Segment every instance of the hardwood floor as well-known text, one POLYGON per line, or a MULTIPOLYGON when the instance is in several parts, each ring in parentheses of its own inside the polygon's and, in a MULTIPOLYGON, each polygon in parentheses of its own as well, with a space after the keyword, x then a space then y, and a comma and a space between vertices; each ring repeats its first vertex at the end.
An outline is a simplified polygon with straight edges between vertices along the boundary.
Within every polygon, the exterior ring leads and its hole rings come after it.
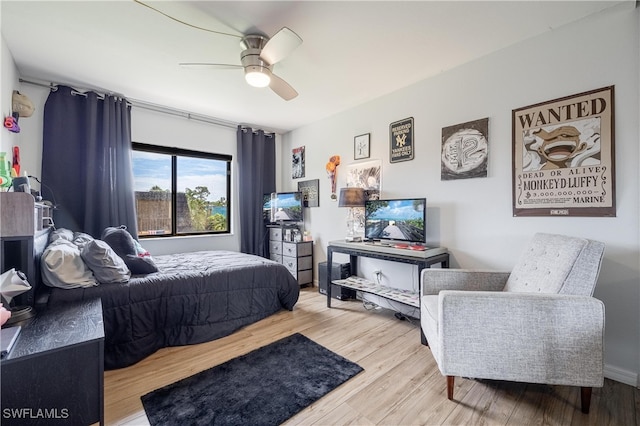
POLYGON ((420 344, 419 325, 415 322, 397 320, 388 310, 367 311, 360 302, 332 302, 333 309, 326 308, 326 297, 317 293, 317 288, 302 289, 300 300, 292 312, 283 311, 219 340, 198 345, 163 349, 132 367, 105 372, 105 423, 109 425, 140 425, 149 424, 139 398, 146 393, 243 354, 293 333, 299 332, 339 354, 361 365, 366 370, 291 418, 286 425, 380 424, 387 425, 421 424, 426 425, 468 425, 472 424, 503 425, 537 424, 544 425, 640 425, 640 389, 606 379, 603 388, 593 390, 590 415, 580 412, 580 390, 572 387, 475 380, 456 378, 455 401, 447 401, 445 378, 440 374, 428 348, 420 344))

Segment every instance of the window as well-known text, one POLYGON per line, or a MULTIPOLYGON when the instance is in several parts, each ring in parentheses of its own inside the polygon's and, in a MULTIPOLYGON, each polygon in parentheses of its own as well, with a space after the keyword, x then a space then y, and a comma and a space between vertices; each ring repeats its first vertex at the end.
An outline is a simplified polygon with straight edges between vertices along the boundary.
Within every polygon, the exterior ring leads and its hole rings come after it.
POLYGON ((149 145, 134 142, 132 157, 134 184, 137 213, 138 233, 139 237, 230 233, 230 220, 231 156, 149 145))

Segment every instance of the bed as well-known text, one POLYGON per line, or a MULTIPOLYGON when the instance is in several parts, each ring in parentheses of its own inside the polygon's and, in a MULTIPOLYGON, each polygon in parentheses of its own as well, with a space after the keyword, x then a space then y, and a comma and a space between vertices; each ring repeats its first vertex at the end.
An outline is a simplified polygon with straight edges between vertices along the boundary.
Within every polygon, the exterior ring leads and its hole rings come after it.
POLYGON ((242 327, 260 320, 283 309, 292 310, 299 297, 299 285, 284 265, 258 256, 229 251, 203 251, 152 257, 159 271, 143 276, 133 276, 125 283, 100 284, 93 287, 68 289, 50 288, 47 306, 54 306, 75 301, 98 297, 102 299, 105 333, 105 369, 115 369, 132 365, 163 347, 201 343, 226 336, 242 327))

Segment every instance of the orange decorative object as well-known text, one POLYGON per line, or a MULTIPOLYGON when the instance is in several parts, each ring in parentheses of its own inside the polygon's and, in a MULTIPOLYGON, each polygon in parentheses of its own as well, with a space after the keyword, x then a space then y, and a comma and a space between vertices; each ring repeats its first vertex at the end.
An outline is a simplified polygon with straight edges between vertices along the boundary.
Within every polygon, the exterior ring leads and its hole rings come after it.
POLYGON ((326 169, 328 176, 331 181, 331 193, 332 191, 331 198, 335 201, 337 198, 336 194, 337 170, 337 166, 340 165, 340 155, 335 155, 330 157, 329 161, 326 165, 326 169))

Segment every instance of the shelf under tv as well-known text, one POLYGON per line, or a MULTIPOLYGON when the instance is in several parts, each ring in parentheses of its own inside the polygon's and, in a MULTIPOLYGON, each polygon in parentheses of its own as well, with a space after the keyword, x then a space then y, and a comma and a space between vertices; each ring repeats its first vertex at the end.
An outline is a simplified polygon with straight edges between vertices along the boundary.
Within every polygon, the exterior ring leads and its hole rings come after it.
MULTIPOLYGON (((427 247, 423 250, 415 250, 404 248, 389 247, 384 245, 359 242, 331 241, 327 247, 327 266, 328 270, 327 279, 328 284, 334 253, 340 253, 349 255, 350 269, 352 276, 344 280, 333 280, 332 283, 358 291, 376 295, 414 307, 419 307, 419 292, 403 290, 375 283, 358 276, 358 257, 365 257, 387 261, 406 263, 417 266, 419 276, 422 269, 430 267, 435 264, 439 264, 444 268, 449 268, 449 255, 447 249, 443 247, 427 247)), ((331 284, 327 286, 327 307, 331 307, 331 284)))
POLYGON ((398 289, 384 285, 378 284, 363 278, 355 276, 352 276, 345 279, 337 280, 333 280, 332 283, 355 290, 375 295, 407 305, 419 308, 419 293, 407 290, 398 289))

